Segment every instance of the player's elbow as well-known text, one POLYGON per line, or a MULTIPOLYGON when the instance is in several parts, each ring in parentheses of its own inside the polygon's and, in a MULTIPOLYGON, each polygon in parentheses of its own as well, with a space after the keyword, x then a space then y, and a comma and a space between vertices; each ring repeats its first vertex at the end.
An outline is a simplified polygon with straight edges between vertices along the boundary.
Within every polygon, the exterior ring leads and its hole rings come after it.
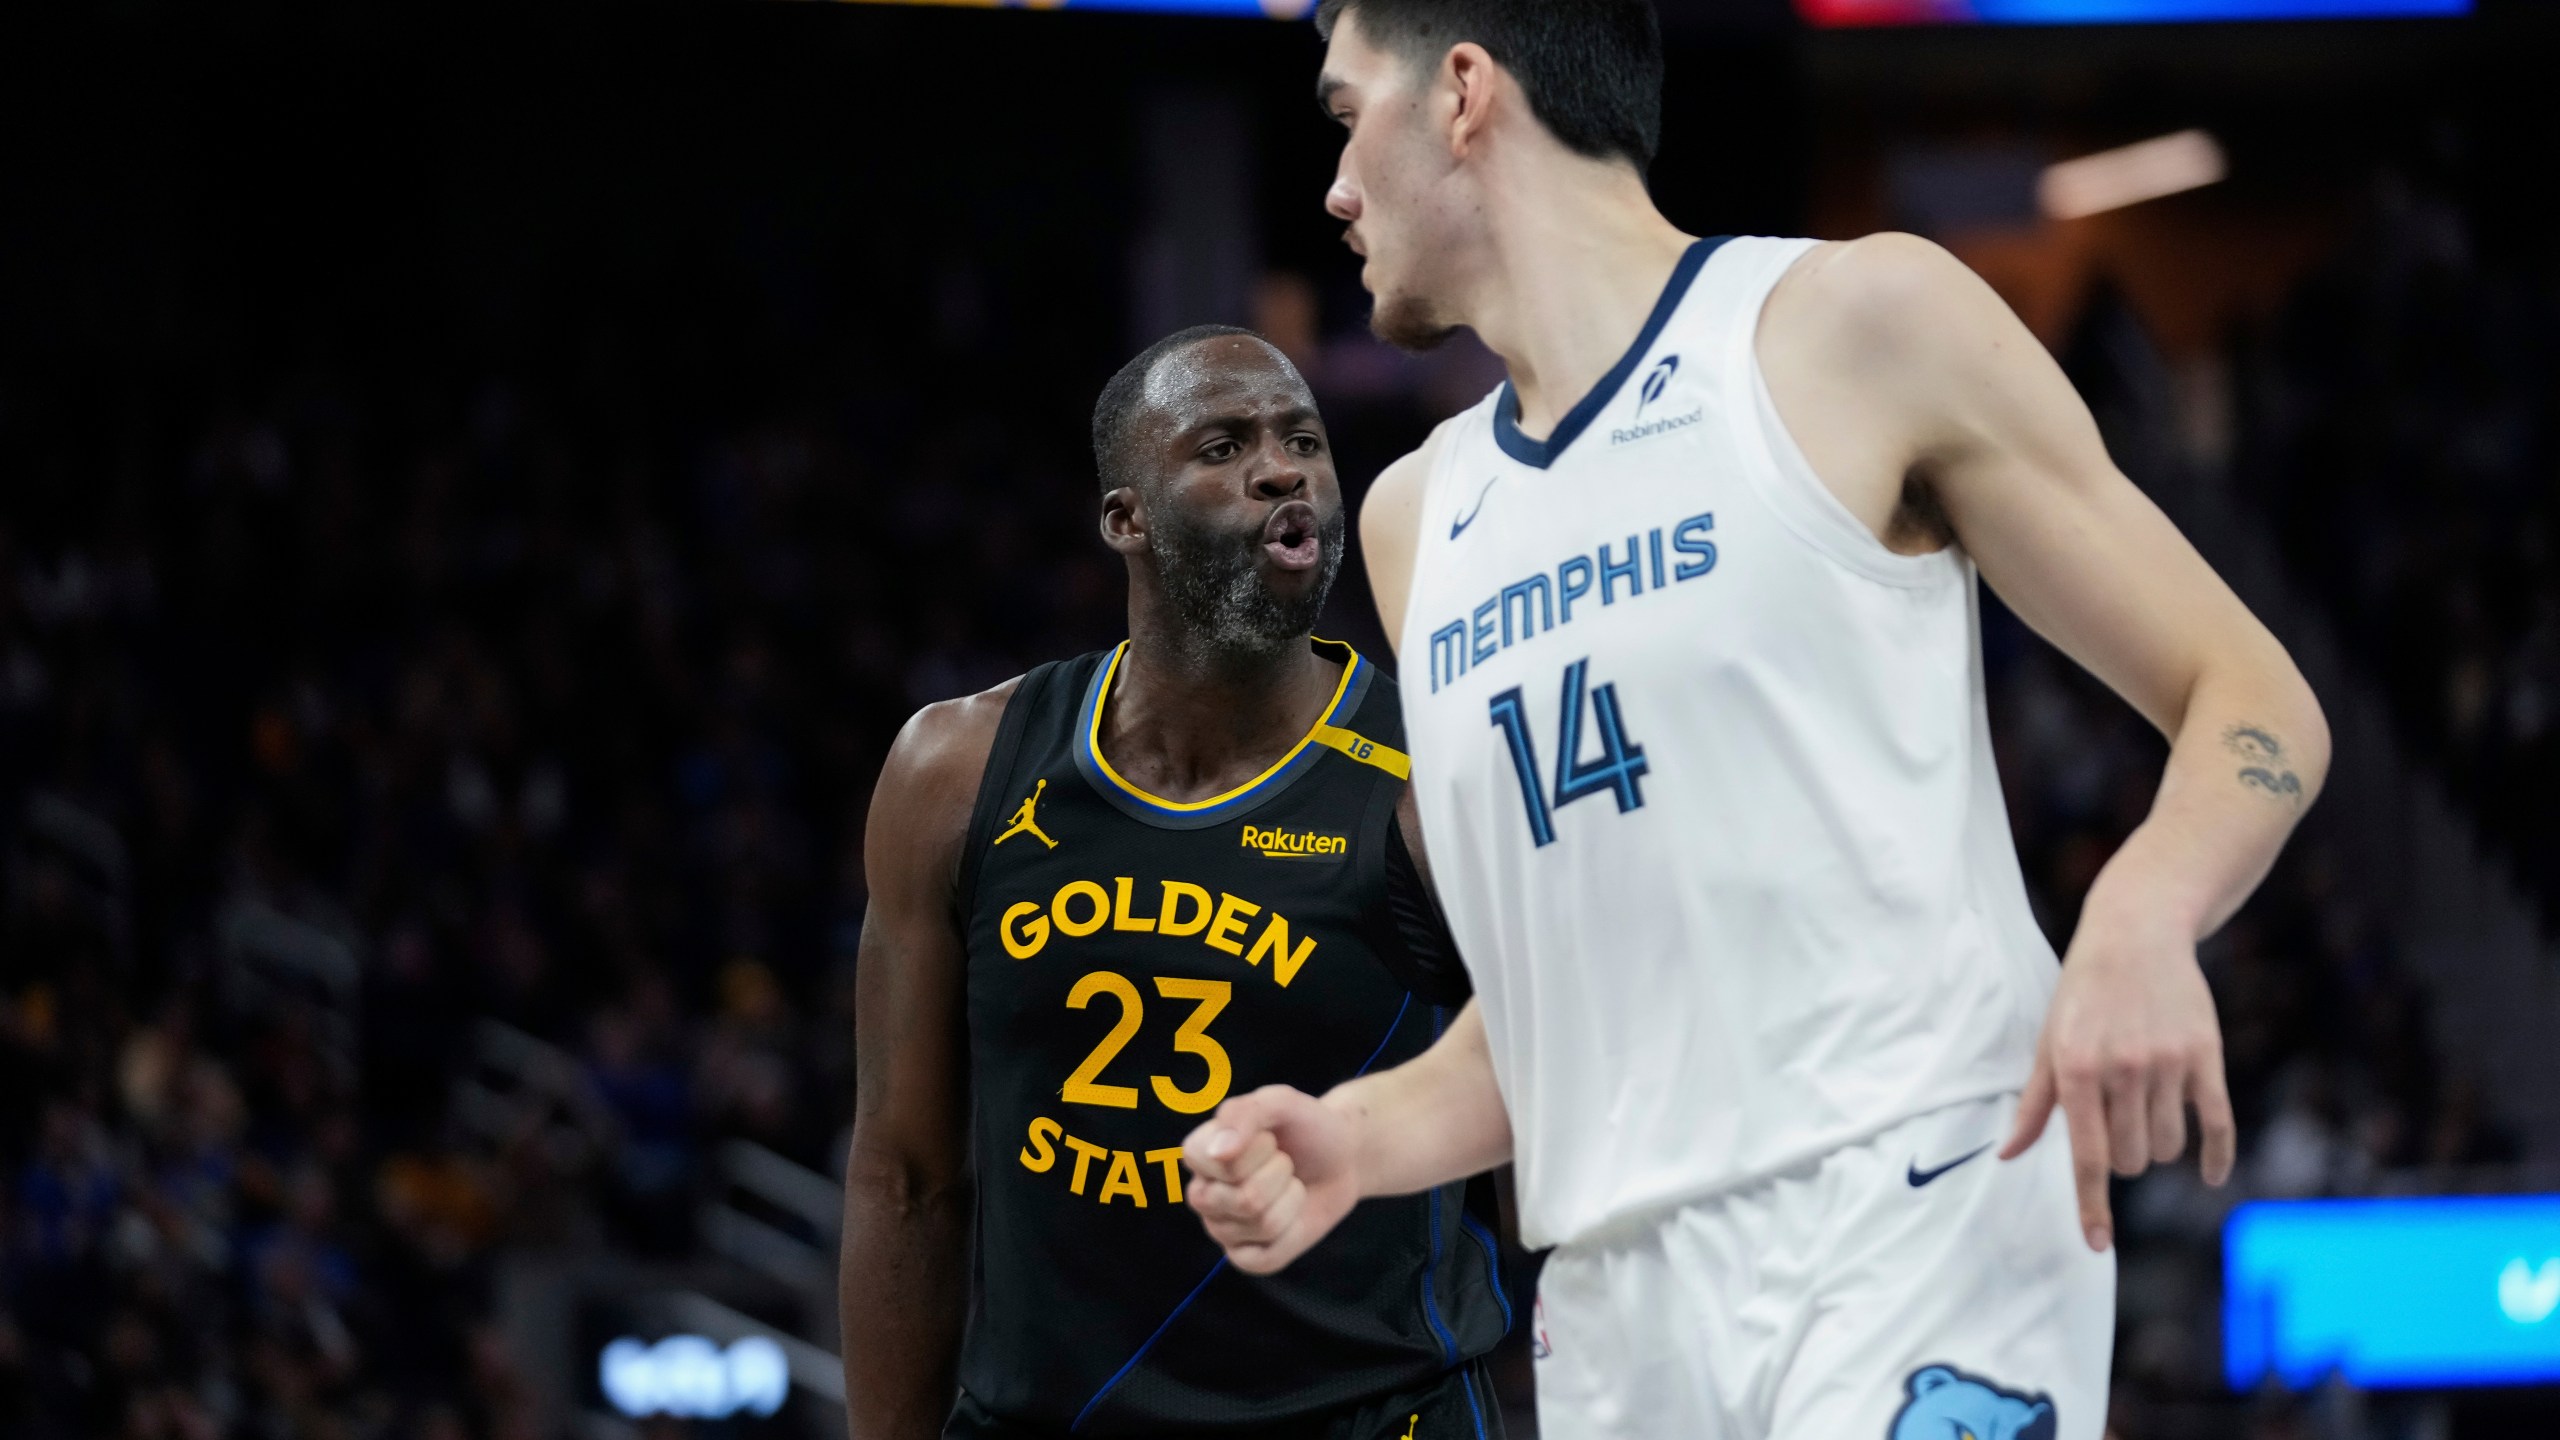
POLYGON ((2306 808, 2319 796, 2330 766, 2333 740, 2325 711, 2315 691, 2279 642, 2269 635, 2247 653, 2230 657, 2227 669, 2237 683, 2220 688, 2229 699, 2214 710, 2229 717, 2220 723, 2235 728, 2224 735, 2227 742, 2239 731, 2255 732, 2248 742, 2270 744, 2280 783, 2297 788, 2302 806, 2306 808))
POLYGON ((956 1156, 861 1133, 859 1125, 847 1161, 844 1182, 848 1222, 863 1218, 875 1224, 912 1223, 963 1205, 967 1190, 967 1172, 956 1156))
POLYGON ((2332 751, 2332 736, 2324 708, 2306 677, 2283 646, 2270 634, 2266 640, 2273 653, 2269 665, 2274 713, 2270 717, 2286 747, 2295 774, 2303 784, 2305 804, 2315 798, 2329 768, 2332 751))
POLYGON ((2299 756, 2296 773, 2304 788, 2304 803, 2307 807, 2324 789, 2332 757, 2332 735, 2324 708, 2305 678, 2296 670, 2291 672, 2294 718, 2291 722, 2297 731, 2299 756))

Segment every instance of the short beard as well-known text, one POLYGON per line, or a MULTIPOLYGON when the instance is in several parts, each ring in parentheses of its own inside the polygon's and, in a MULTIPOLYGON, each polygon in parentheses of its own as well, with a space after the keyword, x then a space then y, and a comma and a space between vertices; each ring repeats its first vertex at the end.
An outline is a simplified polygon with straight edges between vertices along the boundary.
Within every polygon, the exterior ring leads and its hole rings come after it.
POLYGON ((1377 337, 1398 349, 1417 354, 1428 352, 1447 342, 1460 327, 1445 321, 1427 300, 1411 295, 1379 296, 1373 307, 1371 327, 1377 337))
POLYGON ((1244 538, 1191 526, 1160 511, 1152 538, 1159 580, 1191 643, 1219 660, 1250 661, 1272 658, 1305 641, 1321 614, 1341 565, 1348 524, 1339 508, 1319 523, 1322 554, 1314 584, 1296 599, 1282 599, 1265 584, 1259 566, 1264 539, 1259 532, 1244 538))

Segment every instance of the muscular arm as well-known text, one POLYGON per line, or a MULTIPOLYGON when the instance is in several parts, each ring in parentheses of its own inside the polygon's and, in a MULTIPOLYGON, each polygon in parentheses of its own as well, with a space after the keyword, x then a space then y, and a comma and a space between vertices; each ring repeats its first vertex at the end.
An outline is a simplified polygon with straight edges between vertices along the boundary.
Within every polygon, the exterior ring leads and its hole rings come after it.
POLYGON ((2039 343, 1979 279, 1939 248, 1911 237, 1888 235, 1814 251, 1783 280, 1763 316, 1757 345, 1774 401, 1823 481, 1889 545, 1914 547, 1913 510, 1938 509, 1986 580, 2025 621, 2110 686, 2171 739, 2171 755, 2152 812, 2106 867, 2088 895, 2008 1154, 2031 1146, 2057 1099, 2068 1117, 2090 1243, 2109 1243, 2104 1177, 2176 1159, 2186 1147, 2186 1105, 2198 1109, 2207 1179, 2227 1176, 2234 1146, 2217 1026, 2193 947, 2230 917, 2264 877, 2325 776, 2330 741, 2318 703, 2285 651, 2151 502, 2111 462, 2086 407, 2039 343))
POLYGON ((960 859, 977 787, 1010 686, 984 695, 929 707, 910 722, 890 752, 875 791, 867 827, 865 861, 870 896, 856 964, 857 1109, 846 1176, 840 1297, 848 1411, 853 1440, 928 1440, 941 1434, 955 1396, 957 1352, 965 1309, 964 1261, 969 1210, 966 1144, 968 1075, 964 1001, 965 948, 954 901, 960 859))

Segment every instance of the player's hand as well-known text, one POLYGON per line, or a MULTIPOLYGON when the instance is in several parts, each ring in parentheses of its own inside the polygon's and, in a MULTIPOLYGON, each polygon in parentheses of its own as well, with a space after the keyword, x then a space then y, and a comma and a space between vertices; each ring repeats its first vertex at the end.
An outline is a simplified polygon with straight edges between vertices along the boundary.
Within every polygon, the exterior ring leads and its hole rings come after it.
POLYGON ((1255 1275, 1276 1274, 1326 1235, 1361 1198, 1353 1163, 1357 1141, 1353 1120, 1300 1091, 1276 1084, 1229 1100, 1185 1141, 1184 1158, 1194 1175, 1185 1197, 1237 1268, 1255 1275))
POLYGON ((2093 1250, 2104 1251, 2113 1242, 2107 1175, 2137 1176, 2151 1165, 2176 1162, 2188 1146, 2187 1107, 2194 1106, 2201 1134, 2201 1169, 2206 1183, 2221 1186, 2232 1171, 2237 1134, 2226 1085, 2221 1034, 2214 1002, 2196 959, 2194 944, 2164 906, 2118 901, 2103 877, 2092 893, 2068 953, 2003 1161, 2021 1155, 2038 1140, 2058 1102, 2067 1120, 2082 1228, 2093 1250))

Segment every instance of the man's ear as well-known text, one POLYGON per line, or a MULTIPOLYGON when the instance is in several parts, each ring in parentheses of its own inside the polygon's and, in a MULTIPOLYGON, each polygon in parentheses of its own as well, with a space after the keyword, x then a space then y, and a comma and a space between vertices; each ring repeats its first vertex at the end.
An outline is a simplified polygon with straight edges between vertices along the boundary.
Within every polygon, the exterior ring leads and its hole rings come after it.
POLYGON ((1463 41, 1450 49, 1443 61, 1434 102, 1443 110, 1453 158, 1465 158, 1490 132, 1500 75, 1499 67, 1480 43, 1463 41))
POLYGON ((1103 540, 1111 549, 1124 555, 1136 554, 1149 550, 1148 523, 1143 495, 1139 487, 1123 486, 1104 493, 1099 528, 1103 540))

